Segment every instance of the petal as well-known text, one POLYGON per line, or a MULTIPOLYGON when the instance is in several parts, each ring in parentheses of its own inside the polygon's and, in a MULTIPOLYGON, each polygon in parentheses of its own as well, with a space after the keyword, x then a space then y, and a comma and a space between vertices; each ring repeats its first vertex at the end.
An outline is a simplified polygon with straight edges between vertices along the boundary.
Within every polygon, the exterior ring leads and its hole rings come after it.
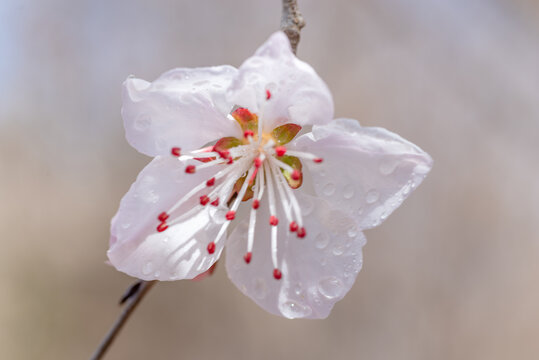
MULTIPOLYGON (((146 280, 167 280, 190 279, 209 269, 218 258, 222 250, 224 241, 218 242, 214 254, 208 254, 207 245, 214 240, 220 226, 215 214, 216 208, 207 206, 200 209, 183 221, 170 227, 163 232, 157 232, 156 228, 159 224, 158 216, 161 212, 166 211, 184 195, 198 184, 212 177, 216 171, 214 168, 203 169, 193 174, 185 174, 185 163, 171 156, 166 157, 157 157, 143 169, 130 189, 121 201, 119 211, 112 220, 110 248, 108 254, 110 262, 119 270, 135 277, 146 280)), ((178 214, 198 206, 199 196, 195 196, 177 211, 170 215, 170 221, 178 214)))
POLYGON ((253 56, 245 61, 241 66, 228 92, 228 99, 239 106, 245 107, 261 116, 264 123, 264 131, 269 132, 274 128, 285 123, 293 123, 301 126, 327 123, 332 120, 334 107, 332 97, 326 85, 310 65, 298 59, 291 51, 289 40, 283 32, 277 32, 270 37, 256 52, 253 56), (266 89, 271 93, 268 100, 266 89))
MULTIPOLYGON (((228 238, 226 264, 228 276, 239 289, 267 311, 273 314, 290 318, 324 318, 328 316, 334 304, 346 294, 353 284, 362 264, 362 247, 366 241, 363 235, 357 228, 354 221, 338 210, 332 209, 326 201, 307 195, 298 193, 297 197, 304 212, 304 225, 307 230, 307 236, 301 240, 294 235, 289 235, 287 224, 278 225, 278 257, 282 277, 279 281, 272 276, 273 267, 271 259, 270 243, 269 214, 266 207, 261 206, 258 214, 254 246, 250 263, 246 264, 243 259, 246 250, 248 221, 241 223, 228 238)), ((281 210, 279 216, 284 220, 285 218, 281 210)))
POLYGON ((225 92, 237 70, 230 66, 217 66, 215 67, 188 69, 181 68, 172 70, 165 73, 152 83, 137 78, 128 78, 123 85, 123 99, 122 114, 128 142, 139 151, 150 156, 168 153, 172 147, 179 147, 190 150, 198 149, 205 144, 225 136, 242 136, 238 124, 226 117, 233 107, 225 101, 225 92))
POLYGON ((420 184, 432 167, 432 158, 418 147, 395 134, 381 128, 361 127, 355 119, 338 119, 328 125, 313 127, 312 132, 301 136, 290 144, 289 148, 309 152, 324 159, 320 164, 309 161, 303 161, 310 174, 304 175, 311 178, 315 193, 328 201, 335 207, 344 211, 356 220, 361 229, 367 229, 378 225, 390 215, 416 187, 420 184))

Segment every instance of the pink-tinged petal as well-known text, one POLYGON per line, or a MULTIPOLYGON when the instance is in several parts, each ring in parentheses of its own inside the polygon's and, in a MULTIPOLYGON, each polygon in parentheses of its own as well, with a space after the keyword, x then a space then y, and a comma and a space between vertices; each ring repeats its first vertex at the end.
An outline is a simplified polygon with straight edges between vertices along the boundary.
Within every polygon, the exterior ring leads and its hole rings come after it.
POLYGON ((283 220, 278 227, 278 256, 281 278, 276 280, 273 273, 270 244, 270 226, 267 221, 260 220, 270 218, 266 207, 261 206, 257 219, 254 246, 248 265, 245 260, 248 220, 241 223, 228 238, 227 247, 226 265, 228 276, 241 291, 251 298, 260 306, 270 313, 288 318, 324 318, 328 316, 334 304, 346 294, 352 286, 362 265, 362 246, 367 242, 352 219, 340 211, 331 208, 327 202, 321 199, 303 194, 298 189, 296 193, 304 214, 304 224, 307 234, 303 239, 299 239, 295 233, 289 233, 289 227, 281 210, 278 216, 283 220))
POLYGON ((143 169, 127 193, 121 201, 119 210, 112 220, 110 248, 107 254, 112 265, 121 271, 138 278, 146 280, 172 280, 193 278, 209 269, 220 256, 225 241, 217 242, 214 253, 208 254, 207 247, 215 238, 222 222, 214 213, 219 210, 214 207, 203 207, 199 205, 199 193, 165 219, 170 224, 165 231, 159 233, 156 229, 160 222, 158 218, 161 213, 168 210, 184 195, 197 185, 213 177, 218 168, 201 169, 194 174, 185 174, 185 165, 197 163, 183 162, 171 156, 162 157, 158 156, 143 169), (198 209, 180 223, 172 224, 173 219, 198 205, 198 209))
POLYGON ((315 193, 330 202, 332 206, 345 212, 355 219, 361 229, 367 229, 378 225, 388 217, 423 180, 432 167, 432 158, 418 147, 399 136, 382 128, 361 127, 355 119, 338 119, 328 125, 322 126, 314 126, 311 133, 305 134, 292 142, 289 148, 311 153, 323 159, 321 163, 303 160, 308 172, 304 176, 312 181, 315 193))
POLYGON ((229 87, 232 77, 237 73, 236 69, 230 66, 217 66, 215 67, 187 69, 180 68, 169 71, 165 73, 152 83, 137 78, 128 78, 123 85, 123 100, 122 113, 127 139, 132 146, 142 153, 152 156, 160 154, 168 154, 173 146, 188 150, 194 150, 211 141, 227 136, 241 137, 241 131, 236 122, 226 117, 235 105, 225 102, 225 90, 229 87))
POLYGON ((235 78, 228 92, 228 97, 231 102, 259 114, 264 122, 264 130, 270 132, 273 128, 286 123, 293 123, 301 126, 327 123, 332 120, 334 108, 332 97, 326 85, 310 65, 298 59, 291 51, 289 40, 283 32, 276 32, 254 54, 241 65, 235 78))

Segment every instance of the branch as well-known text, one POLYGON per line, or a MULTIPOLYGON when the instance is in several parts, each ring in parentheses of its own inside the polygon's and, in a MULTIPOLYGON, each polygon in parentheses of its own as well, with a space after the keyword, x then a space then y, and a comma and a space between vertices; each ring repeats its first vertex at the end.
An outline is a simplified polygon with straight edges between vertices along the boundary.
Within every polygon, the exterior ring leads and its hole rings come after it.
POLYGON ((282 0, 283 7, 282 11, 281 24, 281 30, 286 34, 289 39, 292 49, 293 53, 296 54, 298 44, 300 40, 300 33, 301 29, 305 26, 305 22, 301 14, 298 9, 297 0, 282 0))
POLYGON ((119 303, 127 302, 122 312, 105 337, 99 345, 97 349, 91 358, 91 360, 97 360, 101 359, 120 331, 125 323, 139 303, 156 282, 157 281, 139 281, 130 287, 119 303))

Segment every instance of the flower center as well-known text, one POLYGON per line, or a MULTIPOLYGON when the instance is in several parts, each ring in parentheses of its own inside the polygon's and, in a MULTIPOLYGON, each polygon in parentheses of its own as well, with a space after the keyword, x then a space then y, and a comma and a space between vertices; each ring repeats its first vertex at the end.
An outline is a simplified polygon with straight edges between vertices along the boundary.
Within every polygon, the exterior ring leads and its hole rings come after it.
POLYGON ((295 137, 301 128, 298 124, 287 124, 277 127, 270 133, 263 133, 257 115, 244 108, 237 108, 230 114, 240 125, 244 133, 243 138, 226 137, 218 140, 214 146, 183 153, 179 147, 171 148, 171 154, 181 160, 194 159, 200 161, 200 165, 186 165, 185 173, 193 174, 202 169, 217 166, 222 167, 213 177, 204 181, 192 189, 168 210, 159 214, 156 230, 160 232, 166 231, 168 227, 185 220, 206 206, 222 207, 226 210, 225 220, 215 239, 206 246, 209 254, 215 253, 217 242, 222 241, 230 223, 235 220, 237 211, 242 201, 252 200, 249 221, 247 247, 244 259, 248 265, 252 259, 257 213, 266 188, 270 216, 267 220, 271 228, 271 252, 274 278, 278 280, 283 276, 279 269, 277 232, 278 226, 283 225, 283 221, 277 217, 277 207, 281 206, 286 218, 289 233, 295 233, 298 238, 304 238, 306 234, 300 207, 293 190, 301 186, 303 177, 301 159, 319 163, 323 160, 313 154, 288 150, 285 145, 295 137), (178 209, 188 201, 198 197, 197 205, 179 215, 178 209))

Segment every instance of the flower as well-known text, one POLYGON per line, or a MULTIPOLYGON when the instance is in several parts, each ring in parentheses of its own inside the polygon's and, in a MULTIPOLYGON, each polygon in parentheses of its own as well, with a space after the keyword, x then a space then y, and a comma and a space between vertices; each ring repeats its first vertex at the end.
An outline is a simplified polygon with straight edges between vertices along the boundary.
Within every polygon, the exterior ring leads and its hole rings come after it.
POLYGON ((191 279, 206 271, 216 262, 227 244, 226 269, 232 282, 259 305, 271 313, 289 318, 326 318, 333 306, 350 289, 362 265, 362 248, 366 241, 362 231, 378 225, 419 185, 431 168, 432 159, 418 147, 385 129, 361 127, 357 121, 349 119, 333 120, 333 101, 328 88, 310 66, 293 56, 287 37, 278 31, 237 69, 230 66, 170 70, 152 83, 129 77, 124 84, 122 113, 128 142, 139 151, 154 158, 141 172, 121 202, 119 210, 112 220, 109 260, 118 270, 144 280, 168 280, 191 279))

